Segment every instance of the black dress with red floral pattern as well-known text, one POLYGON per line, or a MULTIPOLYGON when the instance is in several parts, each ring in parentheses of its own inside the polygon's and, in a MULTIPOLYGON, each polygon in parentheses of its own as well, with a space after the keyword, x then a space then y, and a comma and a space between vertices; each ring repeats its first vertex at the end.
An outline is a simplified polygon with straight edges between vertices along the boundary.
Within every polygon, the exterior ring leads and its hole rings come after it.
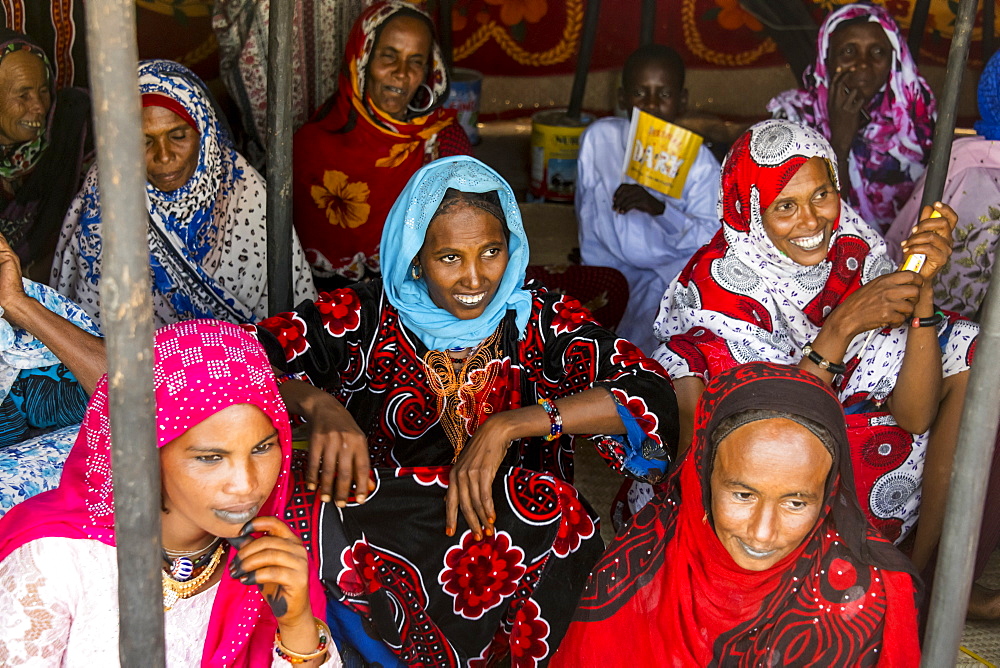
MULTIPOLYGON (((402 325, 396 309, 386 301, 380 280, 322 294, 316 301, 262 321, 255 327, 273 365, 291 373, 305 372, 305 380, 328 391, 342 401, 368 437, 371 465, 384 467, 449 465, 455 451, 439 422, 439 399, 432 389, 423 359, 428 348, 402 325)), ((654 483, 666 473, 677 436, 677 405, 669 380, 659 363, 649 359, 634 345, 599 326, 576 299, 533 289, 532 315, 520 340, 510 312, 501 325, 500 354, 483 369, 472 372, 492 379, 476 392, 464 423, 470 436, 490 414, 534 404, 541 398, 557 399, 595 387, 607 388, 616 401, 630 434, 595 436, 598 450, 613 469, 654 483)), ((550 442, 539 438, 523 439, 511 447, 505 464, 551 473, 568 482, 573 482, 573 450, 568 436, 550 442)))
MULTIPOLYGON (((288 518, 318 559, 331 602, 327 612, 337 644, 357 651, 372 665, 389 665, 385 651, 406 665, 432 667, 463 666, 484 667, 509 654, 512 667, 545 665, 563 637, 590 570, 603 550, 596 515, 572 485, 572 443, 568 440, 525 439, 514 445, 493 483, 496 533, 477 541, 459 514, 456 536, 445 536, 444 501, 454 449, 439 421, 438 398, 431 388, 423 360, 428 349, 400 323, 396 310, 386 301, 379 281, 322 295, 318 301, 261 322, 256 328, 273 364, 290 372, 305 372, 307 380, 339 397, 368 435, 375 487, 365 504, 348 503, 346 509, 315 502, 300 485, 288 518)), ((469 401, 477 406, 463 422, 470 435, 492 413, 534 404, 538 397, 559 398, 601 385, 613 394, 630 434, 595 437, 600 452, 614 469, 655 481, 667 468, 677 429, 676 401, 664 371, 633 345, 598 326, 576 300, 535 289, 532 315, 520 340, 509 315, 502 324, 498 356, 473 374, 483 373, 489 380, 469 401)))

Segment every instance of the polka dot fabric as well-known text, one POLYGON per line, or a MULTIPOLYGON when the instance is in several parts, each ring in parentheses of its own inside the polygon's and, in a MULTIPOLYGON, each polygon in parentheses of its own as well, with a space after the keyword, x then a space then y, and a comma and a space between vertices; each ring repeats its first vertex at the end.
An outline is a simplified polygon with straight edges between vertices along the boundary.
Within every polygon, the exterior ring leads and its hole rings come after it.
MULTIPOLYGON (((722 228, 711 242, 699 250, 664 295, 654 330, 662 343, 652 356, 666 368, 672 379, 696 375, 706 382, 730 367, 760 360, 791 365, 801 361, 803 347, 816 338, 830 313, 858 288, 895 269, 884 241, 843 200, 825 260, 813 266, 800 265, 774 247, 764 228, 763 214, 802 165, 814 156, 836 165, 835 154, 826 139, 814 129, 784 120, 767 120, 754 126, 733 145, 723 167, 720 212, 722 228)), ((893 391, 902 364, 909 326, 882 330, 869 342, 867 331, 853 338, 845 354, 846 373, 834 379, 834 390, 855 421, 852 437, 868 441, 884 421, 897 430, 891 415, 880 408, 893 391)), ((874 524, 893 540, 903 538, 916 521, 920 500, 920 486, 927 436, 914 435, 908 455, 887 470, 873 468, 856 474, 860 494, 874 524)), ((961 319, 939 325, 944 376, 968 370, 979 325, 961 319)))
MULTIPOLYGON (((236 404, 251 404, 266 413, 278 431, 283 460, 276 486, 260 511, 261 516, 282 516, 289 493, 291 438, 287 412, 277 390, 266 355, 257 340, 239 326, 212 320, 193 320, 166 326, 157 332, 154 343, 154 375, 157 447, 162 447, 213 414, 236 404)), ((15 507, 0 522, 0 560, 21 545, 41 537, 56 536, 95 540, 115 546, 113 485, 111 471, 111 439, 106 375, 100 382, 89 404, 79 435, 65 467, 59 488, 39 495, 15 507)), ((216 596, 202 660, 202 666, 268 666, 276 621, 259 591, 224 576, 216 596)), ((317 580, 311 583, 315 611, 322 611, 322 596, 317 580)))

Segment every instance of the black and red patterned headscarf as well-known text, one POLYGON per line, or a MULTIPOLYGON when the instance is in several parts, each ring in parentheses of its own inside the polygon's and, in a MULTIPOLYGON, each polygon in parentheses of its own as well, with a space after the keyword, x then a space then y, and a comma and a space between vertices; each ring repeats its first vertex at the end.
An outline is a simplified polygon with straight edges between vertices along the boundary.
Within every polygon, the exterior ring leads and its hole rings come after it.
POLYGON ((843 413, 838 400, 816 376, 795 367, 761 362, 739 366, 717 376, 707 387, 697 409, 693 445, 668 482, 665 491, 644 508, 614 542, 594 570, 575 617, 552 666, 616 665, 751 666, 765 665, 908 666, 919 665, 914 575, 909 561, 868 525, 855 495, 843 413), (768 570, 756 572, 739 568, 716 536, 705 509, 710 508, 710 478, 715 452, 710 436, 723 420, 751 409, 769 411, 790 419, 805 418, 821 425, 832 435, 833 464, 826 483, 824 505, 816 525, 795 551, 768 570), (629 652, 608 639, 628 636, 629 652))

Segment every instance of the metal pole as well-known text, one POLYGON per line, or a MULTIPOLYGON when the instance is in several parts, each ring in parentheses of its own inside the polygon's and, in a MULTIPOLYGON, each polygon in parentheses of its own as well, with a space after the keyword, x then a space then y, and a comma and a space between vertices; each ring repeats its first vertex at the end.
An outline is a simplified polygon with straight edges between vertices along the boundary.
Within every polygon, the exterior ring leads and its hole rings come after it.
POLYGON ((600 0, 587 0, 584 19, 584 26, 579 49, 574 79, 567 114, 569 118, 577 120, 581 118, 582 106, 593 48, 596 37, 600 7, 600 0))
POLYGON ((996 49, 995 17, 996 15, 996 0, 983 0, 982 50, 984 67, 992 56, 996 49))
POLYGON ((640 45, 647 45, 654 43, 654 34, 656 15, 656 0, 643 0, 640 23, 640 45))
MULTIPOLYGON (((930 0, 916 0, 910 24, 908 42, 908 46, 915 63, 919 60, 919 53, 923 38, 930 6, 930 0)), ((956 22, 956 33, 957 31, 957 20, 956 22)))
POLYGON ((133 0, 88 0, 86 15, 89 71, 94 101, 94 119, 101 197, 105 272, 101 284, 102 312, 107 348, 119 593, 119 653, 122 667, 164 666, 164 648, 160 542, 160 467, 155 435, 152 340, 153 330, 147 224, 148 216, 144 200, 146 176, 141 137, 140 107, 137 80, 136 18, 133 0))
MULTIPOLYGON (((996 400, 1000 387, 1000 376, 995 372, 1000 365, 1000 288, 994 279, 985 299, 985 315, 970 376, 959 432, 938 555, 928 624, 921 665, 926 668, 953 665, 962 635, 986 493, 986 487, 1000 415, 1000 404, 996 400)), ((923 198, 924 204, 940 199, 949 161, 959 89, 968 52, 978 0, 960 0, 946 73, 946 81, 923 198)))
POLYGON ((294 2, 290 0, 271 0, 269 10, 267 81, 268 104, 267 109, 267 244, 268 314, 289 310, 292 306, 292 174, 292 34, 294 2))
POLYGON ((440 0, 439 4, 438 21, 438 33, 439 45, 444 59, 449 70, 453 67, 453 27, 452 16, 453 0, 440 0))
POLYGON ((922 205, 929 205, 939 200, 942 195, 949 165, 957 113, 958 101, 967 59, 978 0, 960 0, 946 71, 944 88, 938 102, 938 118, 934 133, 930 159, 926 175, 922 201, 922 205))

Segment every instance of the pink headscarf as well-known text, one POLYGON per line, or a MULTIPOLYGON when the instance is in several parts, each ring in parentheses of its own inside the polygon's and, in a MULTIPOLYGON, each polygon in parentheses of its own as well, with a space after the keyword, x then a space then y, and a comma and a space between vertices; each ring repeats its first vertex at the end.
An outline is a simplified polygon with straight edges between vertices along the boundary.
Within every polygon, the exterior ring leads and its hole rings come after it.
POLYGON ((831 136, 828 113, 828 90, 831 78, 827 68, 831 36, 842 23, 862 16, 881 26, 893 50, 893 59, 887 84, 872 101, 871 122, 860 130, 863 140, 854 142, 847 167, 850 178, 842 193, 864 221, 881 231, 891 223, 899 209, 913 190, 914 181, 923 173, 929 154, 936 114, 936 106, 932 91, 920 74, 898 26, 884 7, 866 3, 843 5, 829 14, 819 30, 816 62, 803 73, 804 88, 782 92, 768 103, 767 108, 776 117, 804 123, 821 131, 827 138, 831 136))
MULTIPOLYGON (((290 490, 291 435, 286 409, 278 393, 266 354, 256 339, 236 325, 210 320, 192 320, 166 326, 157 331, 154 344, 157 447, 162 447, 212 415, 234 404, 252 404, 265 413, 278 431, 283 461, 276 485, 260 511, 260 516, 282 516, 290 490)), ((44 537, 61 537, 97 540, 107 545, 115 546, 114 515, 107 382, 106 375, 99 383, 86 412, 78 438, 66 462, 59 487, 18 504, 0 520, 0 561, 24 543, 44 537)), ((270 667, 276 620, 257 588, 245 585, 224 575, 215 599, 202 658, 202 666, 270 667)), ((315 568, 311 568, 310 593, 314 614, 324 617, 324 598, 315 568)))

